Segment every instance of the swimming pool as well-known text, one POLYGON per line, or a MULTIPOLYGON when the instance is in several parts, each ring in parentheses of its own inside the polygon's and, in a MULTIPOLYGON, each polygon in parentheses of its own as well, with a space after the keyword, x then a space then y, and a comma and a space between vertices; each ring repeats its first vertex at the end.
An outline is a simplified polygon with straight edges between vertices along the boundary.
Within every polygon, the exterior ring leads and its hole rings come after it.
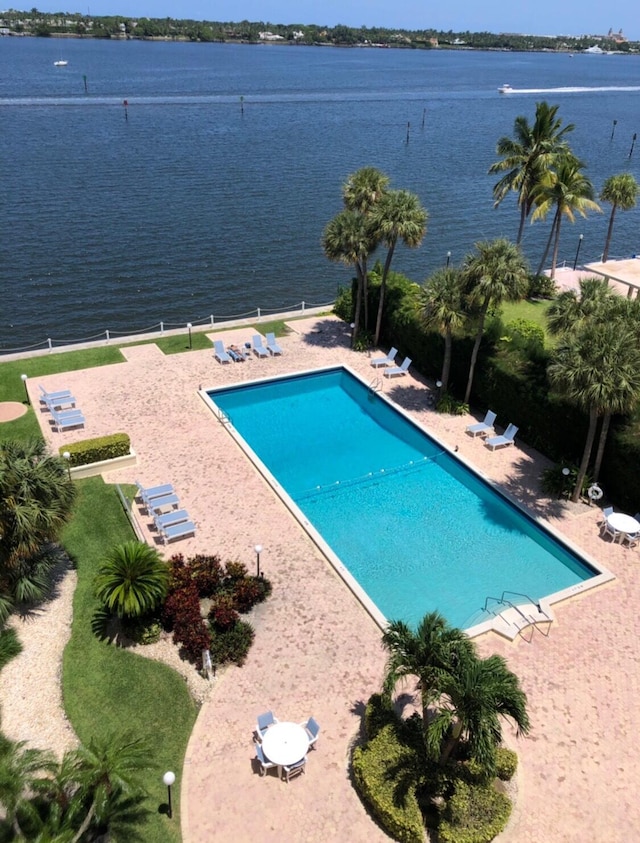
POLYGON ((437 608, 453 624, 465 628, 483 621, 485 601, 510 591, 512 602, 523 603, 572 591, 601 573, 495 489, 346 368, 341 367, 207 391, 208 398, 223 412, 226 423, 240 436, 266 475, 321 537, 384 616, 414 624, 427 612, 437 608))

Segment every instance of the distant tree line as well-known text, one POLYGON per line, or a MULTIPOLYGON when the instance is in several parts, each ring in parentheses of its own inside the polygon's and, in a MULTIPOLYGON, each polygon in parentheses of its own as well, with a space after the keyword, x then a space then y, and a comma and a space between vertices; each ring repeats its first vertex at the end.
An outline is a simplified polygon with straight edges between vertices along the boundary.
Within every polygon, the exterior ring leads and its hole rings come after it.
POLYGON ((33 8, 29 11, 11 10, 3 13, 0 22, 2 34, 31 35, 41 37, 65 35, 75 37, 185 40, 199 42, 228 42, 257 43, 266 40, 299 45, 370 46, 416 49, 431 49, 435 48, 534 51, 544 50, 578 52, 596 44, 604 51, 634 52, 640 50, 640 42, 623 41, 611 36, 538 36, 507 33, 439 31, 435 29, 411 30, 380 27, 350 27, 339 25, 332 27, 313 24, 282 24, 260 21, 221 22, 166 18, 132 18, 124 16, 91 16, 78 13, 47 13, 33 8), (264 33, 269 33, 271 37, 265 40, 264 33))

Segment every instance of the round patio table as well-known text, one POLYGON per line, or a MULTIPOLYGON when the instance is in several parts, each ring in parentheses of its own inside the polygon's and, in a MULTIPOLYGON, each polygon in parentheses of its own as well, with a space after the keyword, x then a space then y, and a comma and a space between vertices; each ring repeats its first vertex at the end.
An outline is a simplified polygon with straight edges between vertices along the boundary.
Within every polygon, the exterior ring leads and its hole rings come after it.
POLYGON ((631 516, 624 513, 615 512, 607 517, 607 523, 615 530, 621 534, 629 535, 640 532, 640 522, 631 516))
POLYGON ((305 729, 297 723, 287 722, 279 722, 269 727, 262 740, 262 747, 264 755, 272 762, 280 767, 295 764, 304 758, 309 748, 309 736, 305 729))

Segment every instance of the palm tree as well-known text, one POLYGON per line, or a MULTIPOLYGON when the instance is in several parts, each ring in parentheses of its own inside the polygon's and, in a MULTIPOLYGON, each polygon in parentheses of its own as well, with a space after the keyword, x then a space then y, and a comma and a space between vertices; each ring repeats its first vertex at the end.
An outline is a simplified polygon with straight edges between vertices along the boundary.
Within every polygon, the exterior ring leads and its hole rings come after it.
POLYGON ((463 281, 459 269, 448 267, 436 271, 428 278, 419 295, 419 308, 422 319, 425 325, 436 329, 444 339, 445 349, 443 365, 440 379, 442 383, 442 388, 446 393, 450 372, 452 353, 452 341, 453 333, 464 325, 466 318, 463 300, 463 281))
POLYGON ((0 591, 4 591, 2 581, 7 571, 18 564, 19 560, 31 557, 48 543, 56 540, 60 531, 70 516, 76 490, 68 476, 65 460, 49 454, 45 442, 39 438, 26 441, 8 441, 0 444, 0 591))
POLYGON ((81 747, 70 755, 75 768, 74 778, 78 785, 80 797, 89 802, 89 809, 72 842, 78 843, 89 828, 94 824, 108 828, 119 800, 123 797, 138 797, 144 793, 138 776, 141 772, 150 768, 149 749, 141 739, 134 739, 129 733, 117 737, 93 738, 88 747, 81 747))
POLYGON ((169 569, 157 550, 143 542, 129 541, 114 547, 99 570, 95 581, 96 595, 109 610, 121 618, 136 618, 153 611, 166 597, 169 579, 169 569))
POLYGON ((548 370, 551 382, 570 401, 589 413, 589 426, 587 436, 572 498, 573 502, 578 502, 591 456, 599 416, 618 412, 626 412, 636 403, 640 394, 640 352, 638 348, 636 332, 618 319, 602 322, 589 322, 576 332, 569 335, 564 343, 557 349, 555 357, 548 370))
POLYGON ((541 177, 548 168, 554 164, 557 156, 569 148, 565 136, 575 128, 572 123, 562 128, 562 120, 556 116, 559 106, 551 106, 546 102, 536 103, 535 121, 532 127, 525 116, 518 116, 514 123, 514 138, 504 136, 498 141, 496 151, 503 159, 490 166, 489 173, 506 172, 493 188, 494 200, 494 207, 497 207, 511 190, 517 192, 520 211, 520 221, 516 244, 521 244, 525 222, 533 207, 533 192, 541 177))
POLYGON ((475 243, 476 254, 467 256, 462 270, 471 304, 478 307, 479 312, 477 333, 472 353, 464 403, 469 402, 477 358, 483 334, 485 319, 490 305, 497 305, 504 301, 518 301, 526 296, 528 277, 528 268, 527 263, 518 246, 505 239, 475 243))
POLYGON ((416 195, 404 190, 386 191, 372 208, 369 214, 377 239, 385 244, 387 252, 382 275, 374 341, 374 345, 378 345, 381 329, 387 280, 393 256, 398 240, 413 248, 419 246, 425 234, 428 215, 416 195))
POLYGON ((573 290, 562 291, 551 304, 547 314, 547 324, 551 333, 555 335, 569 334, 579 329, 585 324, 594 319, 605 320, 616 298, 613 292, 605 279, 593 278, 584 278, 579 280, 579 291, 573 290))
POLYGON ((366 284, 368 255, 374 250, 376 243, 375 238, 372 233, 370 224, 365 216, 356 211, 344 210, 334 217, 327 225, 323 234, 323 249, 329 260, 338 261, 355 268, 357 281, 356 302, 354 316, 354 327, 352 335, 352 347, 355 346, 360 324, 362 302, 366 284))
MULTIPOLYGON (((389 177, 381 171, 373 167, 364 167, 349 176, 343 185, 342 192, 344 205, 346 209, 360 214, 367 219, 375 206, 386 192, 389 182, 389 177)), ((363 275, 363 295, 364 325, 366 331, 369 327, 368 275, 365 268, 363 275)), ((375 244, 370 250, 375 250, 375 244)))
POLYGON ((554 244, 550 277, 554 279, 557 262, 560 238, 561 222, 565 215, 573 224, 576 213, 585 218, 589 209, 600 213, 600 206, 593 200, 594 192, 593 185, 583 172, 585 164, 572 154, 565 154, 558 160, 555 170, 547 171, 534 190, 533 199, 537 206, 532 216, 532 220, 545 219, 550 209, 555 208, 554 217, 549 237, 537 274, 542 272, 552 240, 554 244))
POLYGON ((468 742, 470 754, 482 767, 487 776, 495 775, 496 759, 496 749, 502 739, 501 718, 508 717, 516 724, 518 735, 529 733, 530 723, 526 708, 527 699, 517 677, 508 668, 505 659, 497 654, 484 659, 474 657, 461 660, 456 671, 442 676, 441 695, 436 713, 428 730, 429 749, 432 757, 439 752, 441 764, 445 764, 463 738, 468 742))
POLYGON ((33 799, 34 793, 46 778, 46 774, 55 768, 55 762, 52 754, 41 750, 26 748, 26 741, 14 742, 0 734, 0 804, 3 810, 6 824, 12 829, 16 839, 25 839, 20 822, 35 822, 38 818, 38 811, 33 799))
POLYGON ((622 173, 608 178, 605 182, 600 193, 600 200, 610 203, 612 206, 602 260, 604 264, 607 260, 612 236, 615 214, 618 208, 625 211, 635 207, 640 187, 631 173, 622 173))
POLYGON ((390 696, 399 678, 415 676, 419 679, 423 713, 423 728, 426 741, 428 725, 426 713, 429 705, 439 693, 444 677, 454 673, 463 659, 470 658, 474 651, 474 645, 462 630, 450 626, 446 619, 436 611, 424 616, 415 632, 403 621, 392 621, 383 634, 383 644, 389 652, 385 673, 384 692, 390 696))

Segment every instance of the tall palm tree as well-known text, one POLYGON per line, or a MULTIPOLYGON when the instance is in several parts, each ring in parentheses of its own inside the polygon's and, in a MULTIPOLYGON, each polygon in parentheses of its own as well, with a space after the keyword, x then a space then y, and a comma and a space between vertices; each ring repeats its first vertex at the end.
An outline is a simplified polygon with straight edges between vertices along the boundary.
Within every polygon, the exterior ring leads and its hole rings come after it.
POLYGON ((156 549, 143 542, 131 541, 113 547, 106 560, 99 570, 95 580, 96 595, 109 610, 121 618, 132 618, 139 617, 152 611, 160 605, 166 596, 169 582, 169 568, 156 549))
POLYGON ((478 308, 478 324, 476 337, 472 353, 464 403, 468 403, 470 398, 476 362, 483 334, 486 316, 490 305, 497 305, 504 301, 516 301, 525 297, 527 291, 528 275, 528 265, 519 247, 505 239, 475 243, 476 253, 466 257, 462 271, 471 304, 478 308))
POLYGON ((452 355, 452 343, 453 333, 464 325, 467 318, 463 300, 463 281, 460 271, 452 266, 437 270, 431 275, 421 289, 419 295, 419 309, 421 317, 425 325, 436 329, 444 339, 445 349, 443 364, 441 375, 442 389, 446 392, 448 385, 452 355))
POLYGON ((44 441, 38 438, 26 441, 8 441, 0 444, 0 591, 3 591, 2 580, 7 571, 18 564, 19 560, 31 557, 49 542, 56 540, 61 529, 70 517, 76 490, 69 479, 65 460, 50 454, 44 441))
POLYGON ((371 209, 370 216, 377 239, 388 248, 382 275, 378 308, 374 338, 374 345, 378 345, 381 329, 387 279, 395 249, 399 239, 412 249, 421 244, 425 233, 428 215, 417 196, 405 190, 385 191, 371 209))
POLYGON ((463 659, 470 658, 474 651, 474 645, 462 630, 450 626, 446 619, 439 612, 431 612, 424 617, 415 631, 402 621, 392 621, 383 634, 383 644, 389 652, 385 673, 384 692, 390 695, 399 679, 409 676, 415 676, 419 679, 423 713, 423 726, 426 742, 428 725, 426 713, 429 705, 437 696, 444 677, 455 672, 463 659))
POLYGON ((496 750, 502 739, 501 718, 509 718, 516 724, 518 734, 527 734, 530 728, 526 695, 522 689, 518 679, 509 669, 504 658, 496 654, 484 659, 475 657, 462 660, 456 671, 443 676, 438 709, 428 729, 429 750, 432 756, 439 752, 441 764, 449 759, 462 739, 467 740, 471 757, 479 763, 488 776, 495 775, 496 759, 496 750))
POLYGON ((489 174, 506 172, 493 188, 494 206, 498 207, 509 192, 514 191, 518 194, 518 204, 520 211, 520 222, 516 242, 517 246, 521 243, 525 222, 533 207, 533 192, 541 177, 548 168, 554 164, 557 156, 569 148, 565 136, 574 129, 573 123, 562 127, 562 120, 556 116, 559 106, 551 106, 546 102, 536 103, 535 121, 531 126, 525 116, 518 116, 514 123, 514 137, 501 137, 497 143, 496 152, 503 158, 490 166, 489 174))
POLYGON ((329 260, 340 262, 355 268, 357 282, 356 299, 354 318, 354 327, 352 335, 352 347, 355 346, 360 326, 362 303, 366 284, 368 255, 375 249, 376 241, 367 218, 357 211, 343 210, 336 215, 326 226, 323 235, 323 247, 325 254, 329 260))
POLYGON ((581 461, 571 501, 578 502, 589 465, 599 417, 608 413, 628 411, 637 401, 640 396, 640 352, 638 348, 636 332, 618 319, 604 322, 590 322, 574 333, 570 334, 558 349, 548 371, 551 382, 570 401, 589 413, 589 427, 581 461))
POLYGON ((631 173, 621 173, 610 177, 606 180, 600 193, 600 200, 612 204, 605 245, 602 258, 603 263, 607 262, 612 235, 615 215, 618 208, 625 211, 635 207, 640 187, 631 173))
MULTIPOLYGON (((364 167, 349 176, 343 185, 342 192, 344 205, 347 210, 356 212, 367 218, 386 192, 389 182, 389 177, 381 171, 373 167, 364 167)), ((365 270, 363 274, 363 296, 364 324, 365 330, 369 330, 368 277, 365 264, 365 270)), ((376 247, 372 246, 371 251, 376 247)))
POLYGON ((532 221, 545 218, 551 209, 555 209, 554 217, 548 241, 537 274, 541 274, 552 242, 554 243, 550 277, 554 280, 557 263, 562 218, 566 217, 573 223, 577 214, 584 218, 589 210, 600 212, 601 208, 594 199, 593 185, 583 172, 585 164, 572 154, 565 154, 560 157, 554 170, 548 170, 543 176, 533 192, 533 200, 537 206, 532 215, 532 221))
POLYGON ((579 282, 579 290, 567 290, 560 293, 550 306, 547 315, 547 324, 551 334, 558 335, 569 334, 579 329, 588 322, 595 319, 599 321, 606 320, 616 299, 615 295, 605 279, 593 278, 581 278, 579 282))
POLYGON ((51 753, 36 749, 26 748, 26 741, 14 742, 0 734, 0 802, 6 822, 13 831, 17 840, 25 839, 21 823, 35 821, 38 817, 37 808, 33 800, 34 793, 46 778, 47 774, 55 768, 55 760, 51 753))

